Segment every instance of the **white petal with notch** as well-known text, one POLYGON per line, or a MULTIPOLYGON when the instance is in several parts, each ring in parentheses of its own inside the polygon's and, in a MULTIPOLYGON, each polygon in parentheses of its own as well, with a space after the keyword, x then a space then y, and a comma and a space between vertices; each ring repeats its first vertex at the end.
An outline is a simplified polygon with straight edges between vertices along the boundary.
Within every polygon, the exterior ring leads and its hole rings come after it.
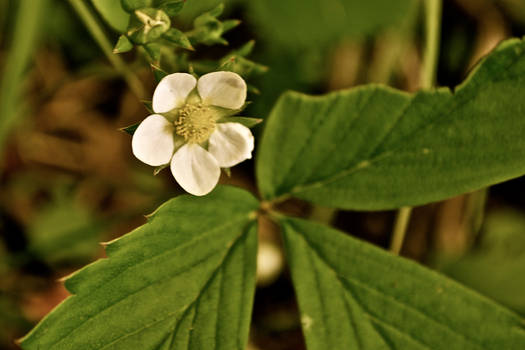
POLYGON ((202 99, 204 104, 216 106, 231 109, 240 109, 245 103, 247 92, 247 85, 241 76, 233 72, 221 71, 206 74, 199 78, 197 85, 198 92, 202 99))
POLYGON ((209 151, 216 159, 220 167, 228 168, 236 165, 247 159, 251 158, 254 147, 254 138, 249 128, 248 128, 241 124, 230 122, 228 123, 218 123, 216 129, 211 135, 209 141, 209 151))
POLYGON ((164 113, 183 106, 190 92, 195 88, 197 81, 195 77, 186 73, 174 73, 166 76, 159 82, 153 94, 152 107, 155 113, 164 113))
POLYGON ((169 163, 174 151, 174 126, 167 119, 157 113, 149 116, 141 122, 132 137, 132 151, 136 158, 145 163, 152 166, 158 166, 169 163))
POLYGON ((196 144, 186 144, 177 150, 172 159, 171 164, 171 171, 175 179, 184 190, 191 194, 198 196, 202 196, 207 194, 212 191, 217 184, 220 176, 220 168, 215 158, 210 153, 200 146, 196 144))

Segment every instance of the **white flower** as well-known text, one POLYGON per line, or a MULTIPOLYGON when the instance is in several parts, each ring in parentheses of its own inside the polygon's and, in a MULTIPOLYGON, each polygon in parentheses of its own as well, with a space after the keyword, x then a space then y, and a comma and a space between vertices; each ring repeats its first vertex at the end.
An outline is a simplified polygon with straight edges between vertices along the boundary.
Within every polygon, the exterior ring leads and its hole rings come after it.
POLYGON ((190 74, 182 73, 174 73, 163 78, 155 89, 152 104, 155 114, 149 116, 137 127, 132 140, 132 152, 140 161, 152 166, 160 166, 169 164, 173 176, 183 189, 194 195, 200 196, 209 193, 216 185, 220 176, 220 168, 229 168, 251 157, 254 146, 254 139, 250 130, 242 124, 231 122, 221 122, 221 118, 233 115, 245 105, 247 87, 243 79, 237 73, 221 71, 207 74, 197 79, 190 74))

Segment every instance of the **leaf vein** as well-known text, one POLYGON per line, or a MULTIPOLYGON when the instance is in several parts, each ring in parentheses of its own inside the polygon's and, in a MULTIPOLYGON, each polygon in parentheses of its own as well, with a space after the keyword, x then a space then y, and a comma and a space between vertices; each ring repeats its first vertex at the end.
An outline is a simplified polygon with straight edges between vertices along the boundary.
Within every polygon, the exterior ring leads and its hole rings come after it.
MULTIPOLYGON (((344 286, 344 284, 341 279, 345 280, 351 283, 353 282, 380 295, 385 297, 406 308, 413 311, 427 319, 433 323, 438 325, 459 337, 463 339, 468 343, 473 345, 480 350, 484 348, 471 339, 464 335, 458 332, 452 328, 441 322, 432 318, 423 311, 416 308, 416 307, 406 304, 392 296, 384 293, 378 290, 355 278, 350 277, 350 278, 339 274, 329 263, 323 255, 309 242, 307 238, 303 235, 298 234, 307 244, 324 263, 330 271, 331 270, 335 275, 342 284, 344 289, 347 290, 344 286)), ((359 305, 364 306, 363 303, 359 305)), ((393 328, 396 326, 392 324, 393 328)), ((399 331, 403 332, 402 330, 399 331)))
MULTIPOLYGON (((62 337, 59 341, 50 345, 51 347, 55 347, 65 340, 87 322, 94 319, 106 311, 133 295, 151 286, 160 282, 162 280, 158 280, 137 290, 132 293, 126 295, 122 298, 117 300, 101 310, 96 314, 88 317, 84 320, 68 333, 62 337)), ((202 234, 200 237, 191 240, 182 245, 167 249, 160 254, 156 254, 141 261, 139 264, 131 265, 124 269, 120 274, 135 266, 143 264, 146 262, 167 254, 175 250, 181 249, 186 246, 190 246, 196 241, 203 239, 202 234)), ((246 220, 246 219, 243 215, 242 219, 238 219, 234 221, 230 221, 229 223, 212 229, 204 234, 207 236, 212 233, 226 229, 228 227, 233 226, 239 222, 246 220)), ((184 268, 192 268, 199 265, 201 263, 207 258, 214 255, 215 251, 213 253, 203 259, 198 260, 195 264, 184 268)), ((174 277, 185 271, 178 271, 174 274, 169 277, 174 277)))

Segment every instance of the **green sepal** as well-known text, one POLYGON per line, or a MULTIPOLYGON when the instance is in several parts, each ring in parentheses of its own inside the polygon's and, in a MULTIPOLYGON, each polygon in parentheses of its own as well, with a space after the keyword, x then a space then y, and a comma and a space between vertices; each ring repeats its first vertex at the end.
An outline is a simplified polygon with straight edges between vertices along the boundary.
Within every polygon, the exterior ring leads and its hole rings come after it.
POLYGON ((134 46, 132 42, 125 35, 121 35, 118 40, 112 52, 116 54, 128 52, 133 49, 134 46))
POLYGON ((156 1, 156 7, 162 9, 168 16, 172 17, 178 14, 182 9, 184 5, 185 1, 186 0, 159 0, 161 1, 156 1))
POLYGON ((152 106, 152 101, 150 100, 141 100, 141 101, 146 109, 149 113, 154 113, 152 106))
POLYGON ((219 120, 218 123, 221 123, 232 122, 241 124, 249 128, 251 128, 257 125, 263 121, 263 119, 259 118, 244 117, 240 117, 236 116, 237 117, 224 117, 219 120))
POLYGON ((240 56, 245 57, 251 54, 252 53, 255 46, 255 40, 251 40, 249 41, 239 48, 233 51, 232 53, 240 56))
POLYGON ((144 45, 144 48, 149 57, 151 62, 158 64, 160 60, 161 56, 161 45, 156 43, 150 43, 144 45))
POLYGON ((153 64, 150 65, 150 66, 153 72, 155 79, 157 83, 161 81, 164 77, 168 75, 168 73, 163 70, 159 67, 153 64))
POLYGON ((218 5, 213 9, 205 13, 204 15, 208 14, 209 15, 214 17, 218 17, 219 16, 223 13, 224 9, 224 5, 225 4, 221 3, 218 5))
POLYGON ((119 130, 124 132, 132 136, 135 132, 140 124, 141 123, 136 123, 131 125, 130 125, 126 127, 120 128, 119 129, 119 130))
POLYGON ((153 173, 154 176, 158 175, 161 171, 170 166, 170 163, 166 163, 168 164, 165 164, 155 167, 153 173))
POLYGON ((143 9, 135 10, 132 14, 127 34, 131 41, 138 44, 145 44, 159 39, 171 26, 171 22, 167 14, 161 10, 153 8, 141 8, 143 9))
POLYGON ((222 22, 216 18, 224 11, 224 5, 220 4, 215 8, 210 11, 206 12, 199 16, 194 21, 194 30, 187 33, 188 37, 194 42, 209 45, 219 44, 224 45, 228 45, 228 42, 221 36, 226 32, 238 25, 241 22, 237 20, 229 20, 222 22))
POLYGON ((241 21, 236 19, 231 19, 233 20, 227 20, 223 22, 222 21, 223 29, 223 33, 225 33, 233 29, 241 24, 241 21))
POLYGON ((256 87, 254 85, 248 84, 247 87, 248 92, 256 95, 260 95, 261 93, 261 91, 256 87))
POLYGON ((256 74, 257 75, 266 73, 268 71, 268 67, 250 60, 244 57, 237 55, 229 55, 221 60, 220 69, 234 72, 242 76, 246 77, 252 74, 256 74))
POLYGON ((244 77, 250 76, 252 74, 263 74, 268 71, 268 67, 245 58, 245 56, 249 55, 253 50, 255 44, 254 40, 249 41, 238 49, 232 51, 221 59, 219 68, 222 70, 232 71, 244 77))
POLYGON ((170 28, 167 32, 163 34, 163 38, 185 49, 194 51, 194 49, 190 41, 186 35, 181 31, 175 28, 170 28))

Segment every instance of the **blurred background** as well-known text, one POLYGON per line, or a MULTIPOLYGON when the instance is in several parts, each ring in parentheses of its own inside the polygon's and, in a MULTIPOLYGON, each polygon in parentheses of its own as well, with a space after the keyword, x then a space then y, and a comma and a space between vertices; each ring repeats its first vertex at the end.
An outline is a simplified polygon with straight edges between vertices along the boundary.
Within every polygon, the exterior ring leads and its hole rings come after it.
MULTIPOLYGON (((105 255, 100 242, 111 240, 146 222, 144 216, 170 197, 183 193, 167 170, 153 177, 152 169, 132 157, 131 137, 118 129, 141 121, 149 114, 140 99, 150 99, 156 82, 149 67, 137 51, 121 55, 125 69, 115 69, 115 62, 110 62, 70 3, 84 1, 110 43, 114 44, 120 34, 107 22, 99 0, 0 0, 0 349, 18 349, 13 340, 22 336, 68 294, 58 279, 105 255), (136 75, 141 88, 130 89, 126 74, 136 75)), ((270 67, 267 73, 251 77, 249 82, 261 92, 248 95, 252 102, 244 116, 266 118, 279 95, 289 89, 316 94, 368 83, 384 83, 409 92, 418 89, 423 35, 421 0, 225 0, 225 18, 239 18, 243 24, 225 35, 230 47, 197 47, 202 59, 219 58, 253 38, 257 42, 251 59, 270 67)), ((521 178, 488 189, 414 209, 402 254, 443 272, 525 316, 525 179, 521 178)), ((476 62, 505 38, 525 35, 525 0, 444 0, 438 85, 453 87, 462 81, 476 62)), ((259 272, 249 349, 305 350, 293 289, 280 252, 278 231, 271 223, 261 219, 259 272)), ((388 248, 395 212, 353 212, 311 208, 305 203, 291 200, 282 210, 328 222, 355 236, 388 248)), ((175 22, 179 28, 190 28, 193 18, 221 2, 214 0, 188 0, 175 22)), ((255 191, 252 160, 232 169, 232 177, 222 176, 221 181, 255 191)))

